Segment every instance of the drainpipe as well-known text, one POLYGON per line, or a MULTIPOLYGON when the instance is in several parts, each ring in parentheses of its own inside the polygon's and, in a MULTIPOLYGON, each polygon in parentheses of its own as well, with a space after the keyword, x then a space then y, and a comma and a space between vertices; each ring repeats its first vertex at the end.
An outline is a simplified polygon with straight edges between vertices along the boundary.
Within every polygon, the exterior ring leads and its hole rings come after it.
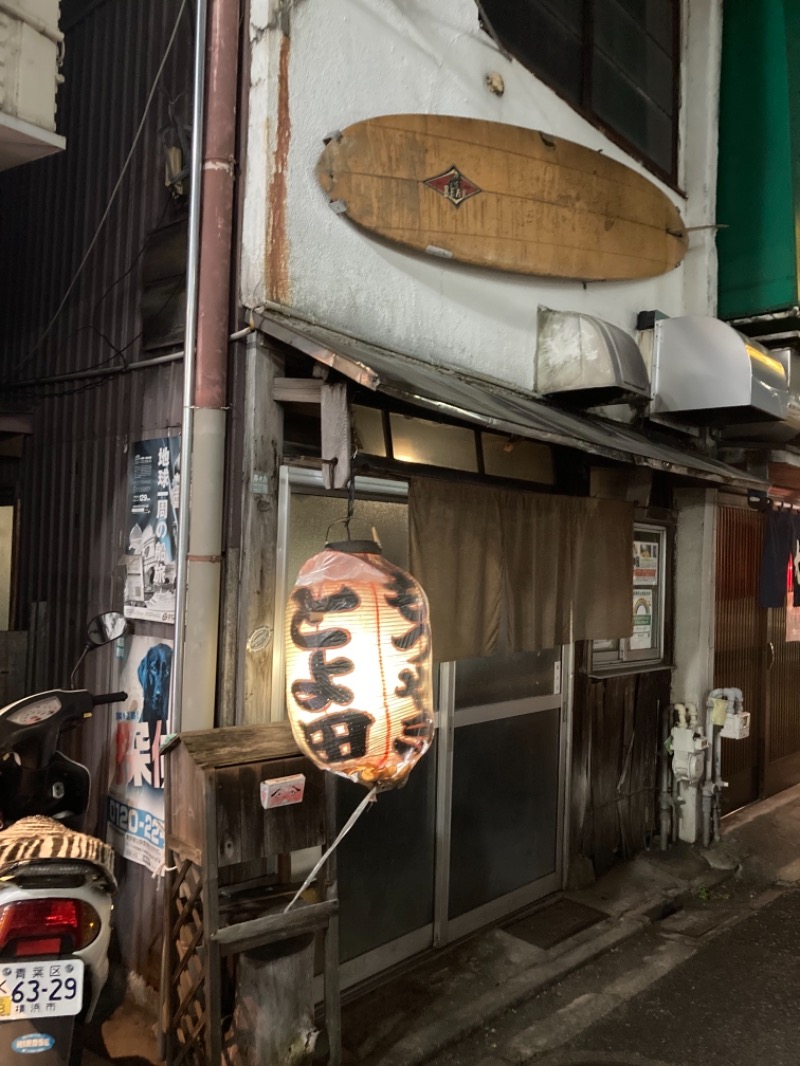
POLYGON ((659 808, 660 814, 660 848, 662 852, 667 850, 670 837, 670 822, 672 816, 677 822, 677 811, 673 806, 673 797, 670 790, 670 759, 667 749, 667 745, 670 737, 673 713, 673 707, 668 704, 661 711, 660 780, 659 808))
MULTIPOLYGON (((203 73, 196 71, 193 150, 202 136, 202 179, 192 171, 192 200, 199 208, 198 261, 196 289, 191 292, 187 280, 187 329, 183 431, 181 455, 181 489, 175 643, 172 675, 170 732, 214 726, 220 598, 227 376, 238 67, 240 0, 197 0, 198 36, 202 16, 205 51, 196 48, 196 61, 203 73)), ((190 210, 190 267, 193 217, 190 210)))

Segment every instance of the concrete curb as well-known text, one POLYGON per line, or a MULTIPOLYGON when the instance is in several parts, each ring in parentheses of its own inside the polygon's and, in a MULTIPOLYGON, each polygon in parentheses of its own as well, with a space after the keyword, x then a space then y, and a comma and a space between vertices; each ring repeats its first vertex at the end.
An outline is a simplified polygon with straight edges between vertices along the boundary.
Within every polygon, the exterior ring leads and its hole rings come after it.
POLYGON ((418 1066, 446 1047, 467 1037, 494 1018, 534 995, 546 987, 647 928, 650 922, 643 918, 624 917, 603 930, 599 935, 550 961, 537 965, 450 1012, 439 1017, 436 1021, 408 1034, 379 1059, 381 1066, 418 1066))

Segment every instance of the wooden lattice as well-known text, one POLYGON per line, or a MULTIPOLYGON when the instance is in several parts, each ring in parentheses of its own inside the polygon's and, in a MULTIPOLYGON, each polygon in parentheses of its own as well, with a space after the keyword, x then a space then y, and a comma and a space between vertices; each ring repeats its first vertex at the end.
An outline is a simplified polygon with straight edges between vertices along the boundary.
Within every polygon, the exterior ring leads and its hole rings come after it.
MULTIPOLYGON (((331 1065, 338 1066, 340 1042, 336 910, 335 859, 330 862, 322 899, 286 913, 273 907, 279 888, 293 896, 295 886, 284 882, 290 877, 292 852, 327 845, 333 824, 333 792, 322 773, 299 752, 287 723, 273 723, 260 727, 239 727, 181 734, 167 751, 165 930, 166 953, 162 983, 167 1066, 284 1066, 283 1046, 266 1061, 255 1046, 239 1046, 234 1018, 249 1031, 258 1032, 261 998, 256 997, 255 1018, 246 1018, 244 998, 234 991, 233 970, 237 956, 272 943, 311 932, 324 937, 326 1018, 331 1046, 331 1065), (305 779, 303 803, 270 809, 261 806, 261 782, 300 775, 305 779)), ((308 999, 313 1014, 313 950, 301 970, 308 979, 308 999)), ((280 1019, 292 1035, 300 1005, 280 1019)), ((286 987, 300 988, 298 983, 287 978, 286 987)), ((269 1022, 268 1033, 283 1032, 269 1022)))
POLYGON ((203 885, 202 870, 186 858, 181 862, 168 887, 168 920, 170 924, 170 956, 168 1026, 168 1062, 173 1066, 206 1066, 206 1032, 207 1020, 205 978, 206 973, 202 899, 203 885))

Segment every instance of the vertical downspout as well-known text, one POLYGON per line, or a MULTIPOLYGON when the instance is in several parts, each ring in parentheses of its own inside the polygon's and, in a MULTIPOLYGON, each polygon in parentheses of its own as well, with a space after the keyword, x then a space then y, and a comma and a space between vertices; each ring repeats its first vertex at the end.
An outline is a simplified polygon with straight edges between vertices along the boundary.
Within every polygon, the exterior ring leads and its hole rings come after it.
POLYGON ((197 0, 195 24, 191 161, 189 177, 190 186, 188 227, 185 338, 182 429, 180 460, 181 468, 176 579, 174 646, 170 685, 168 734, 179 733, 182 728, 182 696, 184 669, 184 640, 186 608, 187 562, 189 538, 192 467, 194 394, 197 328, 199 252, 200 248, 200 215, 202 188, 202 149, 204 118, 205 54, 207 12, 207 0, 197 0))
POLYGON ((221 584, 222 531, 229 325, 238 78, 240 0, 208 0, 208 36, 205 63, 205 112, 196 314, 196 353, 190 390, 185 386, 184 426, 181 490, 191 494, 185 508, 181 499, 181 533, 185 538, 185 554, 178 555, 186 576, 179 586, 184 595, 176 606, 176 654, 173 663, 173 733, 181 729, 209 728, 214 726, 221 584), (184 482, 183 455, 190 451, 191 478, 184 482))

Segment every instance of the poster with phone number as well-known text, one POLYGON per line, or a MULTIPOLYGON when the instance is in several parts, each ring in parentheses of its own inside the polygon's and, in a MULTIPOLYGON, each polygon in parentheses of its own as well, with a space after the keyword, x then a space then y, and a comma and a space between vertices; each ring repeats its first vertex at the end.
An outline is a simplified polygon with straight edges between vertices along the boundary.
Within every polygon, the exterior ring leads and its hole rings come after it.
POLYGON ((169 689, 174 641, 135 635, 130 641, 127 658, 120 677, 120 688, 128 693, 128 701, 115 707, 111 727, 110 749, 111 754, 107 804, 107 840, 120 855, 155 872, 162 866, 164 854, 164 809, 163 768, 160 746, 167 724, 169 689))

